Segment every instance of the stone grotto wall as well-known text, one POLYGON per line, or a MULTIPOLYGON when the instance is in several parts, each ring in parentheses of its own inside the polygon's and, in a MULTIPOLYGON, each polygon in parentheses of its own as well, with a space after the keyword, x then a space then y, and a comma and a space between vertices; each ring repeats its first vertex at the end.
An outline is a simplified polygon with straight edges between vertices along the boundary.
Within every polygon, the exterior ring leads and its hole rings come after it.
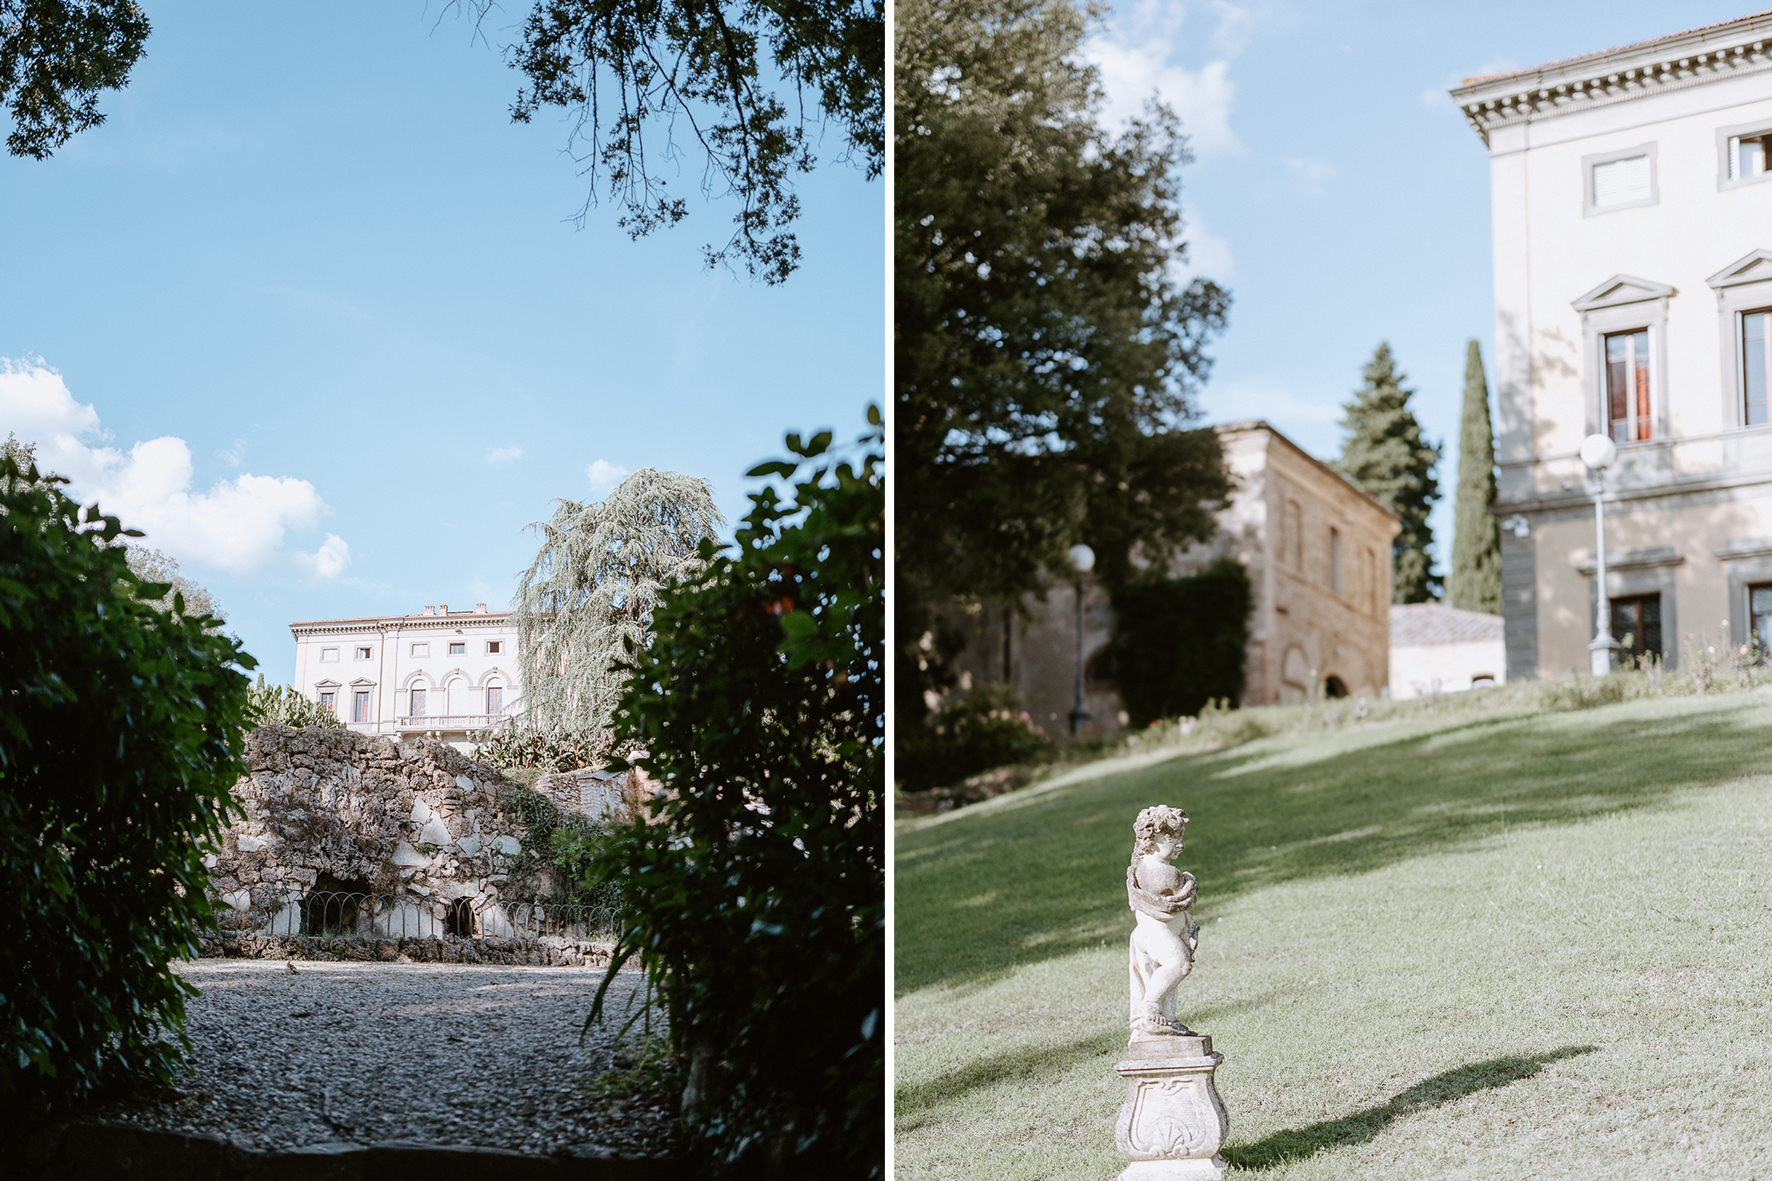
POLYGON ((343 953, 309 918, 309 895, 369 894, 399 897, 357 921, 357 932, 395 940, 415 932, 481 941, 476 947, 454 951, 429 945, 390 952, 387 947, 352 951, 349 958, 474 959, 491 962, 585 962, 592 949, 558 937, 547 939, 538 961, 534 940, 511 939, 524 933, 512 921, 515 904, 553 893, 548 868, 525 850, 526 825, 515 800, 521 786, 447 745, 431 740, 396 742, 343 730, 269 725, 250 733, 246 744, 250 775, 239 780, 234 793, 246 812, 225 830, 220 849, 209 856, 212 888, 224 904, 222 950, 251 955, 343 953))

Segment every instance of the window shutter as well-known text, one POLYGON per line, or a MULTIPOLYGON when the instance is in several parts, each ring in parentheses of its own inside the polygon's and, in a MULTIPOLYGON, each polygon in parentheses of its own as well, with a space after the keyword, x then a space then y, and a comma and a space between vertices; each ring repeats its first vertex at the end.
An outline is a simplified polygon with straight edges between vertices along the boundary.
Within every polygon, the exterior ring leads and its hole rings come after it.
POLYGON ((1608 208, 1647 200, 1651 193, 1650 157, 1642 155, 1600 164, 1593 167, 1593 203, 1596 208, 1608 208))

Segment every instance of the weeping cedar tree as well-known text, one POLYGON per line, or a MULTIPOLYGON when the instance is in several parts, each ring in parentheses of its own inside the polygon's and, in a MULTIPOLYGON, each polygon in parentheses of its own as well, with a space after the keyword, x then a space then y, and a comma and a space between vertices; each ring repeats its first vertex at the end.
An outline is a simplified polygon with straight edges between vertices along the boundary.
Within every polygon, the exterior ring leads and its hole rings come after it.
POLYGON ((151 25, 137 0, 0 0, 0 103, 6 104, 14 126, 7 138, 7 149, 13 156, 46 159, 79 132, 103 123, 105 116, 97 107, 100 91, 127 86, 129 71, 142 55, 151 25))
MULTIPOLYGON (((524 21, 520 41, 506 48, 506 59, 528 78, 511 109, 514 120, 527 123, 543 107, 563 107, 574 114, 567 150, 589 176, 590 192, 577 218, 581 224, 601 184, 622 211, 619 224, 636 238, 684 219, 689 207, 666 178, 698 173, 703 197, 736 196, 735 232, 724 246, 703 248, 708 266, 737 262, 770 285, 782 282, 799 266, 800 249, 792 228, 801 213, 792 178, 815 166, 807 112, 813 106, 844 132, 844 158, 859 163, 871 181, 882 171, 884 128, 884 0, 577 0, 539 0, 524 21), (683 170, 686 147, 703 166, 683 170)), ((493 0, 469 0, 481 24, 497 6, 493 0)))
POLYGON ((1453 607, 1493 614, 1502 612, 1502 586, 1498 523, 1491 510, 1497 494, 1493 436, 1486 380, 1477 340, 1470 340, 1468 347, 1455 510, 1455 532, 1452 565, 1447 584, 1447 603, 1453 607))
POLYGON ((1177 172, 1190 158, 1176 116, 1158 104, 1116 137, 1095 123, 1102 96, 1097 72, 1080 57, 1088 17, 1068 0, 986 0, 964 9, 908 0, 896 5, 895 194, 895 462, 916 475, 898 487, 894 540, 898 598, 897 717, 913 722, 925 714, 924 693, 953 683, 947 668, 960 640, 939 628, 940 606, 952 597, 1013 603, 1069 566, 1064 552, 1078 541, 1090 543, 1109 587, 1127 580, 1136 550, 1154 568, 1187 543, 1211 536, 1230 483, 1215 433, 1185 427, 1198 417, 1191 396, 1210 369, 1204 343, 1225 325, 1229 294, 1203 278, 1181 286, 1174 275, 1186 256, 1177 172))
POLYGON ((1334 466, 1402 519, 1402 528, 1393 543, 1393 603, 1423 603, 1439 597, 1440 579, 1432 570, 1432 533, 1427 520, 1439 493, 1434 470, 1441 456, 1441 446, 1429 443, 1407 403, 1413 392, 1402 387, 1404 375, 1396 371, 1388 343, 1380 343, 1364 373, 1364 385, 1344 407, 1343 428, 1348 432, 1339 462, 1334 466))
POLYGON ((592 871, 620 886, 624 924, 590 1020, 600 1020, 608 987, 619 967, 637 955, 669 1016, 669 1034, 689 1066, 683 1123, 702 1175, 880 1177, 884 1159, 884 487, 877 407, 857 465, 827 456, 830 434, 786 440, 797 461, 766 463, 749 474, 789 479, 793 497, 784 503, 772 487, 756 493, 731 548, 702 543, 700 569, 662 595, 651 646, 634 650, 616 719, 618 740, 645 752, 635 758, 662 787, 649 816, 611 832, 592 871))
POLYGON ((177 595, 170 612, 154 605, 173 590, 168 584, 144 584, 130 569, 120 537, 141 535, 61 494, 62 481, 0 459, 0 890, 0 1094, 12 1109, 78 1097, 111 1077, 169 1081, 187 1043, 181 1031, 185 1000, 197 991, 171 973, 169 962, 197 955, 201 930, 214 923, 202 857, 235 805, 230 791, 244 767, 242 730, 249 720, 247 669, 256 663, 231 639, 212 632, 213 619, 189 613, 177 595))
POLYGON ((560 501, 551 521, 531 523, 543 534, 543 543, 529 569, 520 576, 514 610, 524 689, 523 728, 533 733, 607 733, 622 679, 613 667, 629 645, 646 645, 662 590, 668 583, 691 575, 701 564, 698 547, 726 522, 713 503, 711 488, 704 479, 648 468, 629 475, 601 502, 560 501))

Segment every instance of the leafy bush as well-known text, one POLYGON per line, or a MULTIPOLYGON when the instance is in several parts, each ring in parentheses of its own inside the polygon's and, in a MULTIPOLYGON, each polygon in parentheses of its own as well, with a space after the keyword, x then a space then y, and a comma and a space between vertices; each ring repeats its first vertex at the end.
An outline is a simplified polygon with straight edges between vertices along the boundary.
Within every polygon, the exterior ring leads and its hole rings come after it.
POLYGON ((548 771, 569 770, 602 763, 611 752, 607 734, 559 729, 543 729, 519 723, 483 736, 475 757, 502 771, 520 768, 538 768, 548 771))
POLYGON ((264 675, 260 673, 256 685, 249 691, 249 714, 252 725, 278 724, 293 727, 343 728, 344 724, 334 712, 307 698, 291 686, 267 686, 264 675))
POLYGON ((1034 723, 1015 692, 1005 685, 981 686, 949 702, 943 710, 923 725, 907 724, 898 742, 897 783, 903 790, 916 791, 952 786, 973 775, 998 767, 1050 761, 1057 753, 1056 743, 1034 723))
POLYGON ((0 1097, 25 1105, 75 1097, 116 1075, 166 1082, 187 1043, 162 1036, 181 1027, 186 997, 196 992, 170 972, 169 961, 196 955, 200 931, 215 921, 205 891, 204 849, 218 839, 236 777, 245 771, 242 731, 248 720, 249 680, 235 667, 255 664, 233 640, 205 630, 214 619, 155 608, 169 586, 143 583, 131 572, 118 536, 140 536, 92 507, 83 511, 55 487, 65 482, 0 461, 0 886, 0 1097))
POLYGON ((1195 715, 1213 699, 1238 702, 1244 689, 1252 590, 1246 569, 1232 558, 1220 558, 1198 574, 1185 578, 1148 578, 1121 587, 1112 594, 1116 620, 1112 644, 1116 683, 1133 726, 1142 727, 1159 718, 1195 715))
MULTIPOLYGON (((881 1177, 884 1154, 884 602, 884 486, 877 428, 858 466, 825 458, 831 435, 786 440, 801 462, 766 463, 750 474, 793 479, 791 503, 769 488, 758 492, 730 550, 702 546, 703 570, 663 595, 649 648, 633 653, 615 722, 617 738, 647 752, 634 758, 662 787, 649 812, 613 830, 595 860, 621 888, 623 924, 604 991, 620 966, 637 955, 669 1016, 670 1037, 686 1064, 683 1129, 701 1173, 735 1176, 881 1177)), ((600 1019, 605 995, 601 989, 590 1020, 600 1019)))

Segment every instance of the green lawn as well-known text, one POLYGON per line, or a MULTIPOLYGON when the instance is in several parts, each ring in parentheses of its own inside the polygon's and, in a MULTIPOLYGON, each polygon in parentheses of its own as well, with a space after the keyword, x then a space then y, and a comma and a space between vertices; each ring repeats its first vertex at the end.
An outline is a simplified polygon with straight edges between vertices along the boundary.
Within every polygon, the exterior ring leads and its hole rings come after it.
POLYGON ((1186 808, 1192 820, 1180 865, 1198 875, 1202 932, 1196 970, 1180 987, 1180 1015, 1226 1056, 1217 1078, 1232 1121, 1227 1157, 1263 1177, 1772 1177, 1772 695, 1757 693, 1644 701, 1528 718, 1423 717, 1325 734, 1268 738, 1224 752, 1125 759, 1084 767, 1012 796, 899 826, 896 890, 896 1176, 1107 1179, 1120 1168, 1111 1129, 1125 1086, 1112 1072, 1126 1039, 1124 868, 1137 809, 1159 801, 1186 808))

